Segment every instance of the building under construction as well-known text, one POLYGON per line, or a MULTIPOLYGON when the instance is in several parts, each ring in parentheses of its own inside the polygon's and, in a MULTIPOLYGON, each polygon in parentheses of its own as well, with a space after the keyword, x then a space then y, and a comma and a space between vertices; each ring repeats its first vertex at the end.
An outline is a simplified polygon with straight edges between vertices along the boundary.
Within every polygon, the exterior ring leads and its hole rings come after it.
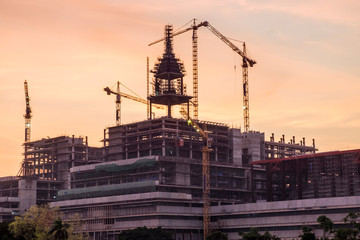
POLYGON ((88 164, 102 162, 102 148, 88 147, 87 138, 79 137, 62 136, 53 138, 45 138, 35 141, 29 141, 24 143, 25 147, 24 159, 19 176, 7 177, 0 178, 0 221, 8 221, 13 220, 15 216, 22 214, 32 206, 35 205, 45 204, 56 200, 57 192, 68 187, 68 174, 71 167, 88 164))
POLYGON ((120 124, 104 129, 103 148, 88 147, 87 139, 63 136, 26 142, 23 168, 21 176, 0 178, 0 214, 3 220, 10 220, 12 216, 22 213, 32 205, 51 202, 51 206, 59 207, 65 220, 75 216, 84 222, 84 231, 94 240, 113 240, 123 230, 139 227, 162 227, 173 231, 176 240, 199 240, 204 238, 204 206, 209 203, 210 229, 220 229, 229 234, 229 239, 238 239, 238 231, 247 231, 252 227, 258 227, 262 231, 269 230, 283 238, 295 239, 299 234, 303 225, 314 227, 318 214, 332 214, 338 223, 348 210, 360 210, 360 202, 359 165, 359 150, 352 151, 317 154, 314 139, 311 145, 306 145, 304 137, 297 143, 294 136, 287 142, 284 135, 277 142, 273 133, 267 142, 264 133, 233 128, 221 123, 193 120, 198 128, 188 122, 192 96, 185 95, 183 79, 185 70, 183 65, 173 52, 172 26, 165 26, 165 51, 154 67, 153 93, 149 96, 150 113, 147 120, 126 124, 120 124), (210 190, 207 204, 204 198, 204 146, 208 147, 210 190), (157 104, 167 108, 167 116, 154 118, 150 109, 157 104), (182 106, 187 115, 186 120, 173 117, 174 106, 182 106), (336 196, 344 196, 345 203, 337 201, 336 196), (312 198, 319 198, 316 205, 312 198), (205 135, 198 134, 204 128, 205 135), (292 221, 289 216, 296 216, 292 221))
POLYGON ((242 133, 239 129, 230 128, 225 124, 195 120, 197 126, 206 130, 206 138, 199 133, 199 128, 195 128, 184 119, 173 118, 171 110, 173 106, 183 104, 189 113, 189 96, 185 95, 183 84, 184 68, 173 52, 171 29, 168 25, 165 30, 165 50, 163 56, 155 66, 153 94, 149 96, 150 105, 159 104, 168 107, 167 116, 153 119, 150 114, 150 119, 138 122, 110 127, 104 131, 104 163, 75 167, 71 168, 69 188, 59 191, 57 199, 51 206, 59 206, 66 218, 76 215, 85 221, 85 230, 92 239, 115 239, 120 231, 145 225, 149 227, 161 226, 174 231, 175 239, 202 239, 204 234, 203 229, 203 214, 205 202, 204 197, 204 158, 203 147, 211 143, 209 155, 210 168, 209 173, 210 182, 209 207, 216 206, 240 204, 265 200, 265 168, 251 165, 254 161, 282 156, 294 156, 298 154, 315 153, 315 146, 307 146, 293 142, 288 144, 283 141, 276 143, 273 135, 271 141, 265 141, 263 133, 250 131, 242 133))

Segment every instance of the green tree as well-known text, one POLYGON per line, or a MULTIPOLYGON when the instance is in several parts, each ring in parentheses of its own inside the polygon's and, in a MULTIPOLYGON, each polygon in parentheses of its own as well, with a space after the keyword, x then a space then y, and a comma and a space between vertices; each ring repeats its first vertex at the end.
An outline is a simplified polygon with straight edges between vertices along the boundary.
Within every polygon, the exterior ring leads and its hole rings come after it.
MULTIPOLYGON (((48 205, 34 206, 27 211, 22 216, 16 217, 14 222, 10 223, 9 228, 10 232, 16 238, 20 238, 24 240, 54 240, 54 235, 50 232, 53 227, 55 223, 60 217, 59 208, 52 208, 48 205)), ((73 218, 69 218, 69 221, 67 229, 68 235, 68 240, 81 240, 86 239, 87 236, 81 233, 82 223, 79 216, 73 218)))
POLYGON ((305 225, 302 229, 303 233, 298 236, 303 240, 316 240, 315 234, 312 231, 312 229, 306 226, 305 225))
POLYGON ((342 220, 346 223, 349 223, 355 231, 356 228, 359 232, 360 228, 360 222, 359 224, 360 213, 357 213, 351 212, 342 220))
POLYGON ((280 240, 280 238, 275 235, 271 235, 267 230, 264 234, 262 239, 265 240, 280 240))
POLYGON ((3 222, 1 223, 0 224, 0 240, 24 240, 24 238, 20 237, 21 238, 17 238, 10 232, 9 228, 9 224, 11 223, 7 222, 3 222))
POLYGON ((215 231, 213 232, 206 237, 206 240, 228 240, 228 238, 227 234, 223 233, 220 231, 215 231))
POLYGON ((59 218, 55 220, 51 229, 49 232, 50 235, 53 235, 54 239, 55 240, 67 240, 69 236, 68 231, 70 225, 66 223, 63 223, 61 219, 59 218))
POLYGON ((354 230, 349 228, 340 228, 335 231, 334 239, 337 240, 355 240, 357 239, 356 236, 357 233, 354 233, 354 230))
POLYGON ((357 213, 351 212, 342 220, 346 223, 350 224, 351 228, 338 229, 337 234, 337 236, 347 236, 347 234, 351 234, 351 239, 357 239, 358 234, 359 236, 360 228, 360 222, 359 224, 360 213, 357 213), (339 230, 339 234, 338 232, 339 230))
POLYGON ((145 226, 143 227, 139 227, 135 229, 128 230, 122 231, 119 235, 118 240, 173 240, 172 232, 165 230, 160 227, 154 228, 148 228, 145 226))
POLYGON ((57 209, 52 209, 47 205, 42 205, 40 206, 34 206, 29 209, 26 213, 19 217, 15 217, 15 221, 9 225, 10 232, 16 237, 23 236, 25 240, 33 240, 31 239, 45 240, 50 239, 48 235, 48 231, 49 231, 54 221, 58 216, 59 214, 57 209))
POLYGON ((262 235, 259 233, 258 228, 251 228, 249 232, 245 233, 244 232, 240 232, 238 233, 242 238, 242 240, 279 240, 281 239, 274 235, 272 235, 267 231, 262 235))
POLYGON ((328 239, 327 235, 332 232, 334 225, 331 219, 325 216, 326 215, 322 215, 317 218, 317 221, 320 225, 323 230, 323 235, 322 239, 324 240, 328 239))

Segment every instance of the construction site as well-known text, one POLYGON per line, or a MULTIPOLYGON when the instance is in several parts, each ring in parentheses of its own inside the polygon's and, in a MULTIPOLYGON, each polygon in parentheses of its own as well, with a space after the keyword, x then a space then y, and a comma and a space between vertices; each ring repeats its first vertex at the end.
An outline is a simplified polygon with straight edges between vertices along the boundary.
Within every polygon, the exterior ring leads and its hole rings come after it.
POLYGON ((245 42, 242 50, 206 21, 198 23, 194 20, 190 27, 174 33, 172 25, 166 25, 163 38, 150 44, 164 42, 164 51, 150 72, 147 60, 147 99, 120 92, 120 82, 116 90, 104 88, 105 93, 116 96, 116 125, 104 129, 103 147, 89 147, 88 137, 62 136, 31 141, 31 112, 28 83, 24 82, 26 103, 24 157, 18 176, 0 178, 0 221, 10 221, 34 205, 49 203, 54 207, 59 207, 65 221, 75 216, 84 222, 83 230, 94 240, 114 240, 122 230, 145 226, 150 228, 159 226, 172 231, 176 240, 202 240, 216 228, 228 234, 229 239, 239 239, 238 231, 247 231, 252 227, 257 227, 262 232, 269 231, 283 239, 297 239, 303 225, 315 228, 317 215, 326 214, 338 223, 350 210, 360 212, 360 149, 345 151, 318 153, 314 138, 309 141, 302 137, 298 143, 293 135, 287 142, 284 135, 277 141, 273 132, 266 141, 264 133, 251 130, 250 125, 249 82, 248 68, 255 65, 256 61, 247 57, 245 42), (230 127, 225 124, 198 119, 198 96, 197 31, 204 26, 242 58, 243 112, 243 129, 230 127), (185 69, 180 59, 176 57, 173 45, 174 37, 192 30, 193 82, 193 94, 188 96, 184 83, 185 69), (121 123, 121 97, 130 99, 147 105, 147 119, 131 123, 121 123), (153 116, 153 108, 167 109, 166 116, 153 116), (175 118, 175 111, 180 113, 183 118, 175 118))

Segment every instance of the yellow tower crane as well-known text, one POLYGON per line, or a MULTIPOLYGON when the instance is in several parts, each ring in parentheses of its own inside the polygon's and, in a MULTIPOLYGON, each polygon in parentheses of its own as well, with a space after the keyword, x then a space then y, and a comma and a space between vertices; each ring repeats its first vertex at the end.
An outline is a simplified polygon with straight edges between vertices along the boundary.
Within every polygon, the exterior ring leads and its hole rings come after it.
POLYGON ((209 155, 212 139, 208 137, 208 134, 206 130, 206 124, 203 131, 198 125, 189 115, 184 108, 180 108, 180 112, 183 116, 183 117, 187 119, 188 124, 192 126, 200 135, 206 143, 201 149, 202 153, 202 168, 203 190, 203 230, 204 240, 206 239, 210 232, 209 223, 210 225, 210 210, 209 212, 210 204, 210 168, 209 155))
MULTIPOLYGON (((121 125, 121 97, 122 97, 136 101, 144 104, 148 104, 148 101, 140 97, 133 96, 122 92, 120 90, 120 85, 122 85, 128 89, 125 85, 118 81, 117 82, 117 90, 115 91, 109 88, 110 87, 105 87, 104 90, 107 94, 108 95, 114 94, 116 97, 115 104, 116 102, 116 125, 121 125)), ((153 106, 157 108, 158 109, 166 109, 162 106, 156 105, 153 106)))
MULTIPOLYGON (((193 113, 194 119, 198 120, 198 60, 197 29, 203 26, 208 28, 211 32, 219 38, 226 44, 234 51, 241 56, 243 60, 242 66, 243 74, 242 72, 243 80, 243 101, 244 123, 244 131, 247 132, 250 130, 249 102, 248 74, 248 66, 253 67, 254 64, 256 64, 256 61, 247 57, 246 52, 246 47, 243 41, 243 52, 226 37, 213 27, 210 23, 206 21, 196 24, 195 18, 191 27, 173 33, 173 37, 193 29, 192 43, 193 73, 193 97, 194 109, 193 113)), ((165 37, 149 44, 149 46, 160 42, 165 40, 165 37)))

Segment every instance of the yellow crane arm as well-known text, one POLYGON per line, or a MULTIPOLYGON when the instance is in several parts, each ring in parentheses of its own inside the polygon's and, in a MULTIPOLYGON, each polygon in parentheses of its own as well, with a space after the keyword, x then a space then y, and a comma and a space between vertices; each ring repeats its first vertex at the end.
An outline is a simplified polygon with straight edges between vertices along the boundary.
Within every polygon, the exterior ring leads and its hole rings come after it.
MULTIPOLYGON (((208 28, 211 32, 219 38, 237 53, 245 59, 250 65, 251 68, 255 63, 256 65, 256 61, 246 56, 246 53, 243 52, 226 37, 222 34, 207 21, 205 21, 198 24, 199 25, 192 26, 183 30, 173 33, 173 36, 176 36, 191 30, 196 29, 202 26, 204 26, 208 28)), ((153 45, 157 43, 161 42, 165 40, 165 38, 162 38, 149 44, 147 45, 149 46, 153 45)))
POLYGON ((205 138, 206 141, 208 141, 208 136, 207 132, 203 131, 193 119, 192 119, 184 108, 182 108, 181 107, 180 112, 185 119, 187 119, 188 124, 193 126, 194 129, 199 133, 201 137, 205 138))
POLYGON ((250 67, 253 67, 254 64, 256 64, 256 61, 247 57, 245 53, 242 51, 235 45, 226 37, 223 35, 208 22, 206 20, 203 25, 206 27, 214 34, 224 42, 237 53, 245 59, 250 65, 250 67))
MULTIPOLYGON (((192 26, 183 30, 178 31, 172 34, 172 36, 176 36, 191 30, 196 29, 200 27, 205 25, 205 22, 202 22, 197 25, 193 26, 192 26)), ((164 38, 162 38, 149 44, 147 45, 150 46, 163 41, 166 39, 164 38)))
MULTIPOLYGON (((123 97, 136 101, 142 103, 147 104, 147 101, 144 99, 137 97, 124 93, 120 92, 120 96, 123 97)), ((107 92, 108 95, 113 94, 118 95, 118 93, 112 90, 108 87, 104 88, 104 91, 107 92)), ((154 105, 153 106, 159 109, 166 109, 162 106, 154 105)))

